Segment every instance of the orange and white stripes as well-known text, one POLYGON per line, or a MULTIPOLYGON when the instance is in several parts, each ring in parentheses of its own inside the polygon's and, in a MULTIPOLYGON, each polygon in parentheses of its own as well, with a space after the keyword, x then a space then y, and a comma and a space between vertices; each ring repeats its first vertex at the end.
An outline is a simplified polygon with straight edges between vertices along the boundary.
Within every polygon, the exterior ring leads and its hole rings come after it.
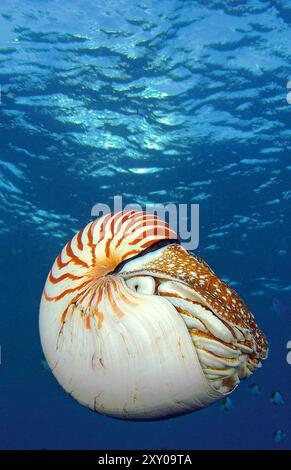
MULTIPOLYGON (((177 239, 177 234, 169 228, 168 224, 156 215, 140 211, 121 211, 117 213, 107 214, 89 224, 75 235, 73 239, 66 245, 56 260, 48 277, 43 294, 44 299, 48 302, 57 302, 67 298, 67 304, 61 314, 61 322, 63 323, 72 305, 80 304, 88 312, 94 311, 99 317, 99 327, 102 327, 102 314, 98 311, 103 292, 110 297, 111 288, 105 277, 122 262, 140 253, 158 241, 166 239, 177 239)), ((110 277, 110 282, 114 284, 114 278, 110 277)), ((89 319, 85 324, 89 326, 89 319)))

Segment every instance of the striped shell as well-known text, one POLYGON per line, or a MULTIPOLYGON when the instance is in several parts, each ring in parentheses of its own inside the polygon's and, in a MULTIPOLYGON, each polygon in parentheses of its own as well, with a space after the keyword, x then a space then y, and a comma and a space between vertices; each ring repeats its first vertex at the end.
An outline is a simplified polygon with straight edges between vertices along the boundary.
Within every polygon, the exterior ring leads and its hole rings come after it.
POLYGON ((185 250, 179 243, 176 235, 162 219, 149 213, 130 211, 106 215, 90 223, 67 244, 57 258, 49 274, 43 293, 40 309, 40 331, 42 346, 50 368, 62 387, 81 403, 101 413, 125 419, 157 419, 183 414, 206 406, 230 393, 242 379, 250 375, 267 355, 267 343, 264 335, 258 328, 252 315, 238 295, 215 275, 205 262, 185 250))

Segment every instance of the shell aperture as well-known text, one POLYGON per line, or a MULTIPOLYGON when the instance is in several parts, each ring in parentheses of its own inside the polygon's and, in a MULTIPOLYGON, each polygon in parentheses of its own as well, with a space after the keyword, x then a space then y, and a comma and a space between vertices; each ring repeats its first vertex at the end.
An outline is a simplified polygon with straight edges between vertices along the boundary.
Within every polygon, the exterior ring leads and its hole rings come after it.
POLYGON ((267 355, 267 340, 257 326, 252 315, 238 295, 214 274, 205 262, 188 252, 179 244, 177 235, 160 217, 140 211, 121 212, 108 214, 90 223, 67 244, 57 258, 48 276, 42 297, 40 309, 40 333, 43 350, 51 370, 62 387, 82 404, 101 413, 124 419, 160 419, 183 414, 204 407, 229 394, 243 378, 248 377, 267 355))

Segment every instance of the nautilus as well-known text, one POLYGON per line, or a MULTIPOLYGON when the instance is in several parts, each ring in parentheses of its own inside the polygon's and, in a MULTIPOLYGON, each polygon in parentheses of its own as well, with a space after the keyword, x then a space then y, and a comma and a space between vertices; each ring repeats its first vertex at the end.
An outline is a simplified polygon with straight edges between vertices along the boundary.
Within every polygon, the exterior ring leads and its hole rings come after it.
POLYGON ((207 406, 231 393, 241 380, 252 374, 266 357, 268 349, 266 338, 256 324, 253 316, 236 292, 216 276, 209 266, 201 259, 185 250, 179 240, 177 235, 161 217, 142 211, 123 211, 104 215, 90 223, 73 237, 56 259, 48 276, 41 300, 39 325, 42 347, 49 366, 60 385, 79 402, 95 411, 117 418, 140 420, 162 419, 184 414, 207 406))

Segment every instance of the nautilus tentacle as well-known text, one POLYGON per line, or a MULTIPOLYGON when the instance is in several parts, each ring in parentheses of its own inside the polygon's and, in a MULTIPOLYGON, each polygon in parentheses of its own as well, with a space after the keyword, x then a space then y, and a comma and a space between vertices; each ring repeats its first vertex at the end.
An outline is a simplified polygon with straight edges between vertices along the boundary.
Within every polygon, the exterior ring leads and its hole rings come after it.
POLYGON ((68 243, 57 258, 49 274, 42 297, 40 312, 40 332, 43 349, 53 373, 64 389, 81 403, 104 414, 127 419, 157 419, 183 414, 209 405, 234 389, 241 379, 249 376, 267 355, 267 345, 265 337, 256 324, 253 317, 239 296, 215 275, 205 262, 188 252, 179 244, 176 233, 159 217, 143 212, 129 211, 106 215, 89 224, 68 243))

